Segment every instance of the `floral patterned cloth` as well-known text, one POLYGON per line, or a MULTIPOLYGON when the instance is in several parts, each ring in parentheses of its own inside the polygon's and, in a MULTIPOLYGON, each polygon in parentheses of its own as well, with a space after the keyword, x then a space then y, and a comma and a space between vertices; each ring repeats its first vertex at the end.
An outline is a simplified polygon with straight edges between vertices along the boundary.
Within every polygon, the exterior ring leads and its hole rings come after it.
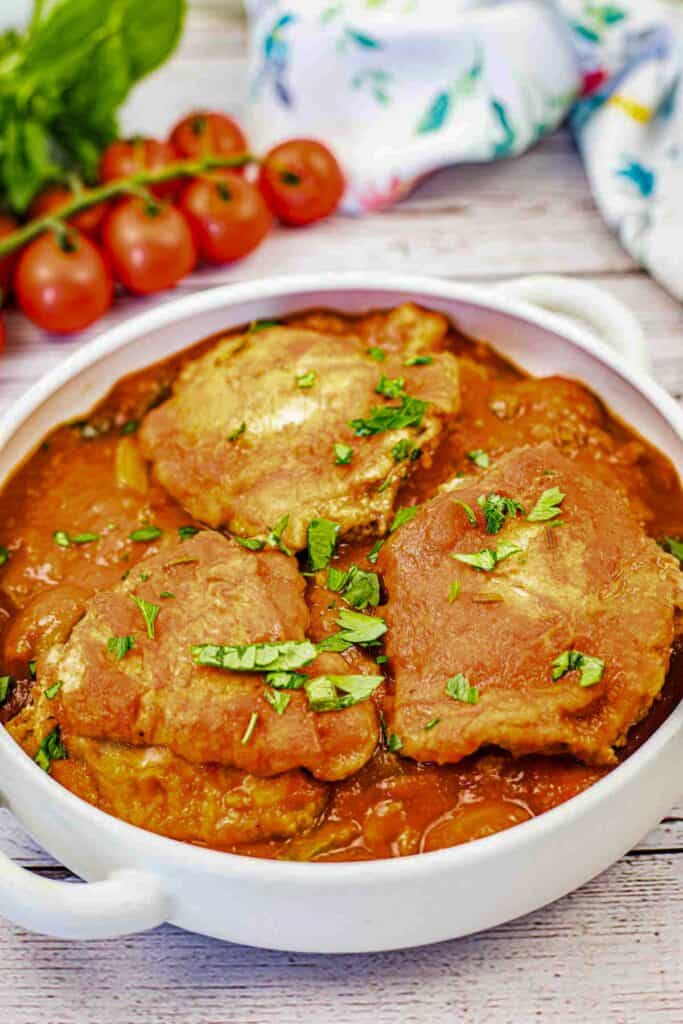
POLYGON ((683 299, 683 88, 679 89, 683 60, 683 2, 679 0, 497 0, 257 0, 248 0, 250 32, 249 115, 251 138, 262 149, 286 137, 308 135, 326 141, 340 157, 350 182, 344 204, 349 213, 362 213, 388 205, 410 190, 421 175, 448 163, 496 159, 521 153, 569 115, 598 205, 626 248, 674 293, 683 299))

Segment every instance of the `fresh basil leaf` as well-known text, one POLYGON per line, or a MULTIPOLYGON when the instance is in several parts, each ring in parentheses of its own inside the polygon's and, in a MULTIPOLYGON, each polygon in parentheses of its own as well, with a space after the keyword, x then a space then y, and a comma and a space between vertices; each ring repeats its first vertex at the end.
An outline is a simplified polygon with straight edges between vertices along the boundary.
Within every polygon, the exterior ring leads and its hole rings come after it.
POLYGON ((307 530, 308 554, 308 560, 311 571, 316 571, 326 568, 335 551, 338 536, 340 527, 338 523, 321 518, 312 520, 307 530))
POLYGON ((194 645, 191 649, 193 659, 197 664, 235 671, 276 672, 288 672, 302 667, 310 663, 317 655, 316 645, 305 639, 304 641, 286 641, 278 643, 269 643, 241 645, 226 645, 206 644, 194 645))

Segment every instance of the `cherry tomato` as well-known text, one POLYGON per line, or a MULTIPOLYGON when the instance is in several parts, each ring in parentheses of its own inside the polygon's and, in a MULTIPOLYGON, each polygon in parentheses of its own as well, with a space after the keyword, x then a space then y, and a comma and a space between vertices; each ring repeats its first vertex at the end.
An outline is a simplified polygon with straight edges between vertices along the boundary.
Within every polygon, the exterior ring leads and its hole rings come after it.
POLYGON ((278 145, 267 154, 261 166, 259 184, 269 206, 282 222, 292 225, 304 225, 325 217, 335 210, 343 195, 345 184, 342 172, 333 154, 322 144, 314 140, 294 139, 278 145))
MULTIPOLYGON (((16 251, 0 259, 0 288, 3 292, 9 289, 19 253, 16 251)), ((0 239, 14 232, 19 226, 18 222, 10 215, 6 214, 0 214, 0 239)))
POLYGON ((238 124, 231 118, 221 113, 206 111, 196 111, 186 117, 175 126, 169 139, 179 154, 186 158, 200 158, 209 154, 228 157, 247 152, 247 141, 238 124))
POLYGON ((124 201, 114 208, 105 221, 102 232, 103 241, 117 277, 126 288, 137 294, 147 294, 172 287, 196 266, 197 254, 191 230, 183 214, 173 206, 164 202, 153 202, 137 196, 124 201))
MULTIPOLYGON (((31 220, 57 212, 73 199, 75 194, 73 190, 64 185, 54 185, 46 188, 35 197, 28 211, 31 220)), ((96 236, 100 228, 107 210, 107 203, 99 203, 69 218, 69 222, 79 230, 91 236, 96 236)))
POLYGON ((95 244, 84 235, 72 229, 58 235, 54 232, 46 232, 28 245, 21 253, 15 274, 14 285, 19 304, 24 314, 45 330, 60 333, 66 333, 83 329, 104 314, 110 307, 113 296, 113 282, 110 270, 102 254, 95 244))
POLYGON ((258 246, 272 226, 272 216, 259 190, 236 174, 225 171, 219 174, 212 174, 193 181, 183 193, 180 205, 190 224, 201 258, 209 264, 219 264, 242 258, 258 246))
MULTIPOLYGON (((178 153, 171 143, 151 138, 136 138, 131 140, 122 140, 111 143, 104 152, 101 158, 99 170, 100 180, 104 183, 133 175, 142 171, 157 171, 178 160, 178 153)), ((177 179, 151 186, 150 190, 156 195, 162 197, 174 197, 183 183, 177 179)))

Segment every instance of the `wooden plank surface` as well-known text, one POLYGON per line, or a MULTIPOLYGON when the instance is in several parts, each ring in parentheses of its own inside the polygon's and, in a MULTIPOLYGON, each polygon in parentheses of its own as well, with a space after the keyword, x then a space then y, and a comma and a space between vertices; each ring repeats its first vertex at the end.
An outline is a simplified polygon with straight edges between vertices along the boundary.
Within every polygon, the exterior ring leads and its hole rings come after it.
MULTIPOLYGON (((317 1024, 426 1024, 443 1020, 473 1024, 598 1024, 680 1024, 683 1019, 683 801, 622 861, 577 892, 542 911, 481 935, 420 950, 361 957, 321 957, 272 953, 231 946, 164 927, 146 935, 97 944, 67 943, 34 936, 0 921, 0 1022, 9 1024, 251 1024, 287 1024, 310 1019, 317 1024)), ((641 319, 650 340, 656 376, 677 398, 683 396, 683 308, 636 268, 607 231, 595 209, 569 135, 560 132, 520 160, 483 167, 451 168, 435 174, 398 208, 365 220, 336 219, 299 234, 281 230, 249 260, 231 269, 198 271, 173 292, 154 300, 120 300, 109 316, 83 338, 59 342, 47 338, 15 313, 8 317, 9 349, 0 362, 0 410, 13 401, 40 375, 99 331, 155 302, 221 283, 284 273, 333 269, 389 269, 485 282, 531 272, 572 274, 600 284, 631 307, 641 319)), ((183 111, 199 103, 240 110, 244 77, 244 30, 213 3, 193 11, 180 53, 130 102, 125 119, 129 128, 162 131, 183 111)), ((59 879, 67 874, 26 835, 7 811, 0 810, 0 849, 30 869, 59 879)))

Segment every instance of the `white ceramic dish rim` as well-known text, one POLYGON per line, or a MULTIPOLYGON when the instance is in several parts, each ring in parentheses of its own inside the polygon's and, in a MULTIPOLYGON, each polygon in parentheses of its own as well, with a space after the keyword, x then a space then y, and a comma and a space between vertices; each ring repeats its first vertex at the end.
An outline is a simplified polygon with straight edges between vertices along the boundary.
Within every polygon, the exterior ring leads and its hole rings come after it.
MULTIPOLYGON (((679 435, 683 437, 683 410, 645 371, 645 355, 635 333, 629 353, 636 367, 625 366, 609 347, 585 329, 515 297, 518 293, 543 305, 563 306, 551 298, 559 280, 542 278, 534 289, 530 278, 495 289, 416 276, 341 273, 337 274, 278 277, 263 281, 224 286, 178 300, 139 315, 100 336, 36 383, 0 421, 0 448, 43 402, 69 380, 108 354, 151 331, 193 312, 204 312, 249 301, 293 295, 338 292, 395 292, 397 301, 411 295, 471 303, 531 323, 570 340, 616 372, 657 409, 679 435)), ((657 756, 683 727, 683 707, 681 703, 634 755, 590 788, 561 805, 507 831, 461 846, 389 860, 328 863, 302 863, 259 859, 199 847, 151 833, 110 816, 75 796, 35 766, 4 730, 0 728, 0 756, 9 758, 16 770, 33 772, 32 787, 46 801, 59 801, 66 812, 88 819, 95 826, 106 820, 108 834, 117 831, 124 846, 127 836, 134 837, 136 850, 145 849, 169 862, 195 866, 198 871, 287 883, 307 883, 311 889, 393 878, 414 879, 446 864, 454 871, 493 857, 503 858, 533 838, 552 833, 561 821, 567 826, 623 788, 657 756)), ((571 311, 580 316, 580 304, 595 296, 596 289, 580 286, 571 311)), ((561 282, 564 292, 578 282, 561 282)), ((8 858, 0 855, 0 873, 8 858)), ((613 304, 617 318, 623 307, 613 304)), ((150 875, 163 885, 164 878, 150 875)))

